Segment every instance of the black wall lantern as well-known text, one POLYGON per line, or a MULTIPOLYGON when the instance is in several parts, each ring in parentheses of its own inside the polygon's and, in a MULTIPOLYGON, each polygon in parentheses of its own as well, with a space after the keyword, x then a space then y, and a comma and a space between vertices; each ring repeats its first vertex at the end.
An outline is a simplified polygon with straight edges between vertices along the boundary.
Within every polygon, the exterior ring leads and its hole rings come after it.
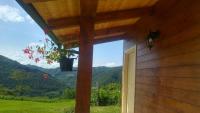
POLYGON ((146 38, 147 47, 151 50, 154 45, 155 40, 160 37, 160 31, 156 30, 158 31, 152 31, 154 32, 150 31, 146 38))

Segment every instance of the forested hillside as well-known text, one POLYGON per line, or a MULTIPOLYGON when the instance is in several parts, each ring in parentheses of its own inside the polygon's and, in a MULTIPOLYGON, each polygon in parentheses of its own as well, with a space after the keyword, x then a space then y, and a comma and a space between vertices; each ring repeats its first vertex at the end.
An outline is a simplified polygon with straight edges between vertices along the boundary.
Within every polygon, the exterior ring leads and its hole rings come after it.
POLYGON ((35 96, 48 95, 48 93, 49 93, 63 89, 64 85, 56 79, 56 78, 46 74, 43 72, 39 70, 27 67, 27 66, 19 64, 18 62, 11 60, 5 57, 0 55, 0 84, 1 90, 3 89, 6 91, 0 93, 9 93, 12 95, 24 95, 35 96))
MULTIPOLYGON (((103 67, 93 67, 93 86, 95 86, 98 82, 98 85, 103 86, 101 85, 106 85, 110 83, 120 83, 121 81, 122 68, 121 66, 119 67, 105 67, 101 66, 103 67)), ((60 81, 67 85, 69 87, 74 87, 77 73, 77 68, 74 68, 74 71, 70 72, 61 72, 59 68, 51 69, 47 69, 35 66, 29 65, 27 66, 34 69, 37 69, 47 73, 53 76, 59 80, 60 81)))
MULTIPOLYGON (((76 78, 77 72, 77 68, 74 68, 74 71, 70 72, 61 72, 59 68, 51 69, 47 69, 35 66, 29 65, 21 65, 21 64, 17 62, 0 55, 0 90, 4 89, 4 92, 0 91, 2 93, 10 93, 11 95, 24 96, 43 96, 62 95, 63 91, 68 88, 72 89, 75 88, 76 78)), ((121 80, 121 67, 94 67, 93 70, 93 87, 102 86, 103 86, 107 85, 111 83, 115 83, 119 84, 121 80)))

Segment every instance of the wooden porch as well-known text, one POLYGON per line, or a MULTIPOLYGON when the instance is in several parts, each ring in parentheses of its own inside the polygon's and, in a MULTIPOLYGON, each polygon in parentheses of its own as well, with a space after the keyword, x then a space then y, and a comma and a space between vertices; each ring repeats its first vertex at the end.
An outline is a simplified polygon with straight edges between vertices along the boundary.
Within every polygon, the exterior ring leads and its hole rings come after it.
POLYGON ((90 113, 90 98, 91 90, 92 68, 93 44, 100 43, 124 39, 124 52, 137 44, 136 69, 135 98, 134 113, 199 113, 200 111, 200 60, 200 12, 200 0, 115 0, 16 0, 44 30, 48 31, 48 35, 59 45, 63 44, 67 47, 79 47, 80 51, 79 59, 77 85, 76 106, 76 113, 90 113), (155 41, 153 47, 150 51, 146 44, 146 37, 150 31, 155 31, 160 30, 160 38, 155 41))

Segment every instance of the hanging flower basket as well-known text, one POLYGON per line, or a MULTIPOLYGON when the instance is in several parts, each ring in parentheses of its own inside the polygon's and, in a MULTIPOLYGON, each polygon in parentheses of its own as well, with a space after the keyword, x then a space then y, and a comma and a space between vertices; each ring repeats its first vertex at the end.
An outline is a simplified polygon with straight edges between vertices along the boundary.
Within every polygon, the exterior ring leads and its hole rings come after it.
POLYGON ((37 63, 41 61, 41 59, 46 60, 47 62, 47 64, 51 64, 55 62, 60 63, 60 67, 61 71, 72 71, 73 69, 73 65, 74 59, 78 58, 78 56, 79 52, 74 49, 70 48, 65 48, 63 45, 59 46, 58 46, 52 41, 47 38, 46 37, 44 41, 40 41, 40 43, 37 43, 31 46, 30 45, 22 51, 27 55, 29 59, 33 60, 37 63))

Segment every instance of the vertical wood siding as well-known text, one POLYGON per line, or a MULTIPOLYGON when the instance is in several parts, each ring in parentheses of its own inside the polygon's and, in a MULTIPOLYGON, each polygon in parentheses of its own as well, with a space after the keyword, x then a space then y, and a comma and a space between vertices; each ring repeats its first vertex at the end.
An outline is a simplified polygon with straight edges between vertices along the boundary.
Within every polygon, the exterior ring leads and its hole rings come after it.
POLYGON ((137 44, 137 59, 136 82, 136 90, 135 109, 135 113, 200 113, 200 0, 160 0, 155 8, 155 13, 151 16, 147 16, 140 20, 128 34, 129 38, 128 40, 124 41, 124 50, 129 49, 132 45, 137 44), (155 46, 151 51, 146 46, 145 41, 145 37, 148 33, 149 30, 160 30, 162 36, 156 41, 155 46))

